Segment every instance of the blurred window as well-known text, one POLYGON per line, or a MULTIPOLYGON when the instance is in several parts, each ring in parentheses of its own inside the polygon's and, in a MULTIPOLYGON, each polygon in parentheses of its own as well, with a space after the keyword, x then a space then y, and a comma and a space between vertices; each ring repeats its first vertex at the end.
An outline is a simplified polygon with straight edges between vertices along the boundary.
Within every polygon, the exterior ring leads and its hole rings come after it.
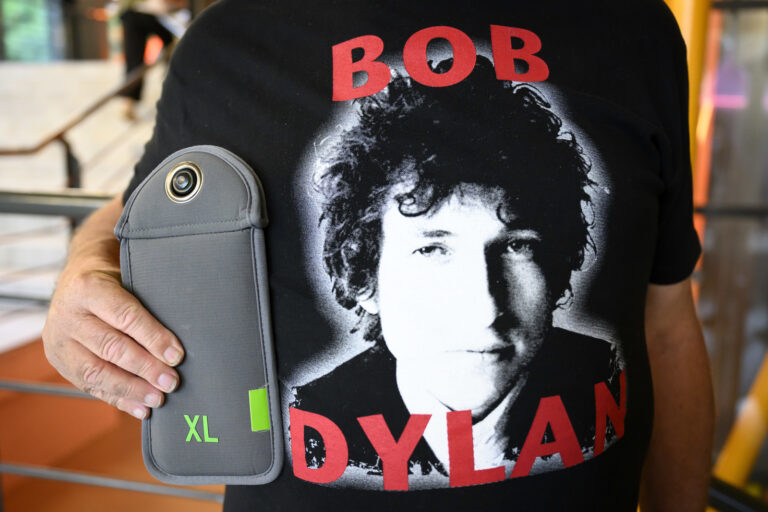
POLYGON ((2 38, 3 58, 7 60, 20 61, 48 61, 57 58, 61 55, 59 38, 61 19, 61 13, 60 2, 48 0, 0 0, 2 27, 0 31, 2 38))
MULTIPOLYGON (((715 109, 710 182, 708 203, 713 207, 737 207, 753 211, 752 215, 708 216, 702 274, 699 310, 711 356, 718 409, 716 448, 720 448, 766 354, 768 345, 768 219, 763 212, 768 205, 768 2, 741 2, 742 8, 723 2, 717 2, 722 11, 722 32, 719 61, 713 101, 715 109)), ((768 442, 755 468, 757 480, 768 482, 768 442)))

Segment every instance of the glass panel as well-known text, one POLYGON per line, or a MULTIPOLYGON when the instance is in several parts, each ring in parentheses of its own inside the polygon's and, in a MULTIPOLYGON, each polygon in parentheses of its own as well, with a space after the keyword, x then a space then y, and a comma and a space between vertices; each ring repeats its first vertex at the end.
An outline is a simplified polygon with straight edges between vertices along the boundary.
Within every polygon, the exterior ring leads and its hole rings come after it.
MULTIPOLYGON (((708 215, 706 228, 699 311, 711 357, 718 413, 716 429, 715 449, 720 450, 743 398, 748 391, 766 352, 768 331, 768 218, 759 216, 745 217, 708 215)), ((715 109, 709 206, 765 207, 768 202, 768 7, 723 11, 722 35, 714 101, 715 109)), ((768 452, 762 455, 755 469, 756 474, 768 475, 768 452)))

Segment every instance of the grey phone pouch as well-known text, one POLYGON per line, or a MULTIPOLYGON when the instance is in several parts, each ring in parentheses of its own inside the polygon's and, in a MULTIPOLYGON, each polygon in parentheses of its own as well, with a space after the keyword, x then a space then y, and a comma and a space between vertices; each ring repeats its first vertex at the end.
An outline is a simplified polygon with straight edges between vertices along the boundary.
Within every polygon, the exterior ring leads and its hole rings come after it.
POLYGON ((185 358, 177 368, 180 378, 179 387, 142 424, 143 459, 152 476, 171 484, 265 484, 277 478, 282 466, 283 446, 278 387, 271 331, 264 234, 267 218, 262 187, 253 170, 233 153, 216 146, 196 146, 178 151, 164 160, 133 192, 114 231, 121 243, 120 257, 123 284, 162 323, 178 337, 185 349, 185 358))

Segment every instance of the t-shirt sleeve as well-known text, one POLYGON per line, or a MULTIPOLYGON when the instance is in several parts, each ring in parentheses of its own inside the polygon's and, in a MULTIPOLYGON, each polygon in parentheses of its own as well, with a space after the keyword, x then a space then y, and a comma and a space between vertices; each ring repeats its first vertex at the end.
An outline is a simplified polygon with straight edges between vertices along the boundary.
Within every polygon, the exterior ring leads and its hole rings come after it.
POLYGON ((660 196, 657 238, 654 259, 649 280, 652 284, 672 284, 683 280, 690 276, 701 253, 701 245, 693 223, 692 177, 689 138, 688 111, 688 77, 685 44, 672 15, 667 9, 667 22, 673 25, 671 32, 673 36, 666 65, 661 68, 664 90, 668 91, 661 103, 666 151, 662 152, 662 170, 663 190, 660 196))

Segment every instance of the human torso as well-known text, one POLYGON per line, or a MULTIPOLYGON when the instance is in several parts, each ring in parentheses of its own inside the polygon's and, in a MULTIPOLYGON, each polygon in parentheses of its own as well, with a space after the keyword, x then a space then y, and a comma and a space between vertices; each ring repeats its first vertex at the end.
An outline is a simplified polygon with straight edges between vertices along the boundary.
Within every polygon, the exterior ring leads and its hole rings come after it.
MULTIPOLYGON (((663 160, 680 140, 670 140, 665 110, 680 98, 664 88, 674 86, 674 65, 665 52, 674 37, 660 2, 635 2, 626 15, 610 11, 608 1, 581 8, 570 2, 472 4, 467 2, 411 3, 339 2, 320 7, 301 3, 232 1, 213 8, 185 38, 160 107, 161 122, 143 165, 180 147, 203 143, 223 145, 245 159, 258 173, 265 189, 271 223, 267 233, 273 323, 283 400, 287 464, 277 481, 262 487, 229 489, 226 510, 249 506, 270 510, 358 510, 483 509, 580 510, 632 510, 636 505, 638 480, 652 422, 651 384, 643 328, 645 291, 653 271, 661 196, 664 189, 663 160), (371 34, 385 45, 380 61, 403 73, 403 49, 411 35, 429 27, 451 27, 469 36, 477 53, 493 61, 492 26, 530 31, 542 45, 535 55, 547 64, 547 79, 533 83, 581 144, 592 166, 594 252, 571 280, 574 299, 554 313, 553 323, 561 343, 588 340, 598 349, 547 351, 548 361, 532 366, 528 384, 504 414, 505 463, 497 467, 478 465, 466 448, 473 446, 472 432, 458 410, 427 421, 444 422, 450 413, 457 419, 437 457, 426 436, 419 439, 407 461, 406 490, 388 490, 386 454, 379 453, 359 418, 374 418, 395 443, 414 416, 436 413, 409 408, 397 388, 397 360, 353 331, 356 319, 336 302, 320 256, 319 199, 312 193, 312 162, 321 143, 346 122, 355 100, 334 98, 333 46, 371 34), (555 433, 569 430, 576 437, 567 452, 535 457, 525 469, 513 469, 528 442, 527 456, 545 452, 555 433), (315 479, 328 459, 346 455, 338 473, 315 479), (445 461, 445 451, 451 442, 460 476, 445 461), (663 21, 663 38, 643 26, 663 21), (539 438, 530 432, 534 424, 544 428, 539 438), (324 436, 326 426, 335 433, 331 443, 324 436), (297 443, 296 428, 303 428, 303 444, 297 443), (184 98, 176 101, 170 95, 183 89, 184 98)), ((470 151, 482 156, 483 147, 454 147, 457 155, 470 151)), ((474 107, 457 103, 456 123, 474 107)), ((487 126, 489 137, 498 128, 487 126)))

